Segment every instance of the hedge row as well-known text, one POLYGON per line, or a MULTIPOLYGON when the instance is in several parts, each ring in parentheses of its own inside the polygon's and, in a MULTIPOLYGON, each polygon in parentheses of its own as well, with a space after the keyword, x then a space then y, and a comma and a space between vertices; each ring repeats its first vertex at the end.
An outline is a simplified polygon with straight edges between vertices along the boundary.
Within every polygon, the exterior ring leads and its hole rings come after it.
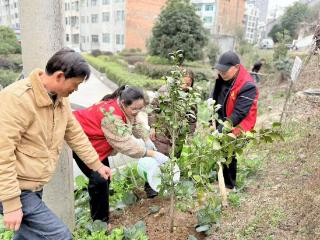
POLYGON ((146 89, 155 90, 159 88, 160 86, 164 84, 164 81, 157 79, 152 79, 143 75, 129 72, 128 68, 127 68, 120 64, 116 62, 112 61, 107 58, 103 57, 94 57, 90 55, 84 55, 85 59, 94 67, 101 72, 105 73, 110 80, 120 85, 128 84, 128 85, 146 89))
MULTIPOLYGON (((151 78, 157 79, 161 78, 161 77, 169 74, 172 70, 172 66, 166 65, 158 65, 152 64, 145 62, 139 62, 135 64, 134 72, 145 75, 151 78)), ((186 67, 189 69, 193 71, 194 72, 196 81, 206 81, 213 80, 213 73, 206 69, 200 69, 192 67, 186 67)))

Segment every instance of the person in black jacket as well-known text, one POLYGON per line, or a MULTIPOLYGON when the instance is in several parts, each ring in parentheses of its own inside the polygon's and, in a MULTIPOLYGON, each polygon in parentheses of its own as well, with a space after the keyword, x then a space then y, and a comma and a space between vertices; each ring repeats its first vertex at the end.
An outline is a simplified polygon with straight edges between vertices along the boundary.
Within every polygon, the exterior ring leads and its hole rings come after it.
MULTIPOLYGON (((235 128, 231 131, 236 135, 240 134, 240 129, 243 131, 249 131, 253 129, 255 125, 257 112, 257 108, 258 90, 252 78, 246 69, 240 64, 240 60, 236 53, 229 51, 221 55, 218 62, 215 66, 215 69, 218 70, 218 78, 210 97, 214 99, 221 107, 218 111, 218 118, 223 121, 229 120, 235 128)), ((232 189, 236 187, 237 160, 234 156, 229 166, 223 165, 223 171, 226 187, 232 189)), ((217 123, 216 129, 222 133, 223 125, 217 123)))
POLYGON ((253 78, 257 84, 258 83, 259 83, 261 79, 260 78, 258 73, 263 65, 266 63, 265 59, 261 58, 263 59, 261 59, 254 63, 254 64, 251 70, 251 73, 250 73, 253 78))

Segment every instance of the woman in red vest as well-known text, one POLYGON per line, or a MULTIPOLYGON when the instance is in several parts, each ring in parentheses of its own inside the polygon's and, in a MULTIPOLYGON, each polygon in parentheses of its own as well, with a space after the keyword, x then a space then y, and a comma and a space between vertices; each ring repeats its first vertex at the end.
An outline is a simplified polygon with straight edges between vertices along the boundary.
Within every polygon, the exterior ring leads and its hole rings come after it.
MULTIPOLYGON (((104 165, 109 166, 108 157, 118 152, 134 158, 140 158, 146 156, 153 157, 161 164, 168 160, 168 157, 159 152, 153 150, 155 147, 148 137, 149 133, 139 121, 138 113, 145 108, 145 100, 143 92, 136 88, 125 86, 120 86, 114 93, 107 95, 99 102, 87 108, 75 111, 74 115, 79 122, 91 143, 99 155, 100 159, 104 165), (138 144, 136 138, 140 138, 144 140, 147 145, 143 146, 138 144)), ((89 179, 88 191, 90 198, 90 206, 91 216, 93 220, 99 220, 108 223, 109 219, 109 186, 110 182, 105 180, 97 173, 88 168, 74 152, 73 157, 81 170, 89 179)))

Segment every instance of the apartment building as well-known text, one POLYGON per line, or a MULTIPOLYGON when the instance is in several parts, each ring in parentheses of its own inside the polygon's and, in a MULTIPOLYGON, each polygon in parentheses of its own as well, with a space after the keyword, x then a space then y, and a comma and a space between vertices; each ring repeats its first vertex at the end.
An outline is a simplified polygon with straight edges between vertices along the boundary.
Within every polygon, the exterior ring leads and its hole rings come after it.
MULTIPOLYGON (((166 0, 63 0, 64 19, 65 27, 65 41, 67 46, 79 51, 90 51, 96 49, 113 52, 120 51, 126 48, 138 48, 146 52, 146 44, 151 35, 153 26, 166 2, 166 0)), ((233 35, 235 31, 236 26, 243 24, 244 12, 244 0, 190 0, 196 6, 196 11, 202 20, 205 28, 212 34, 233 35)), ((4 25, 9 26, 15 29, 20 29, 19 16, 19 0, 0 0, 0 25, 4 25)))
POLYGON ((197 14, 199 15, 203 23, 205 29, 207 29, 210 33, 212 35, 216 32, 217 14, 217 1, 215 0, 194 0, 190 1, 192 2, 196 9, 197 14))
POLYGON ((19 0, 0 0, 0 25, 8 26, 12 28, 13 29, 20 29, 19 14, 19 0))
POLYGON ((259 9, 253 4, 246 4, 245 19, 245 39, 250 43, 255 43, 258 41, 259 33, 259 9))

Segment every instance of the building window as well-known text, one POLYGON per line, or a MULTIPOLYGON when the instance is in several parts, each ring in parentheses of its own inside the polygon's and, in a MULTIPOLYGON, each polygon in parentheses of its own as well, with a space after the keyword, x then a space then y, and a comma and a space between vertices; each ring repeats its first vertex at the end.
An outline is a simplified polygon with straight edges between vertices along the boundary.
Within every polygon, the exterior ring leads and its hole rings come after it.
POLYGON ((213 11, 213 4, 206 4, 205 7, 205 11, 213 11))
POLYGON ((114 0, 114 3, 123 3, 125 1, 123 0, 114 0))
POLYGON ((85 16, 81 16, 81 23, 84 24, 85 22, 85 16))
POLYGON ((17 8, 17 4, 18 3, 14 2, 14 8, 17 8))
POLYGON ((15 14, 15 18, 18 18, 18 14, 16 12, 15 14))
POLYGON ((72 43, 75 44, 79 44, 79 34, 72 34, 72 43))
POLYGON ((124 45, 124 35, 122 34, 116 34, 116 44, 119 45, 124 45))
POLYGON ((91 39, 92 43, 99 43, 99 36, 97 35, 91 35, 91 39))
POLYGON ((110 33, 103 33, 102 35, 102 39, 103 43, 110 43, 110 33))
POLYGON ((98 14, 92 14, 91 17, 91 22, 93 23, 97 23, 98 21, 98 14))
POLYGON ((110 0, 102 0, 102 4, 105 5, 106 5, 110 4, 110 0))
POLYGON ((116 21, 124 21, 124 10, 119 10, 117 11, 116 12, 116 21))
POLYGON ((68 25, 68 18, 66 16, 65 20, 65 24, 68 25))
POLYGON ((91 0, 91 6, 97 6, 97 0, 91 0))
POLYGON ((71 26, 73 27, 78 26, 79 22, 79 18, 75 16, 72 16, 71 19, 71 26))
POLYGON ((79 3, 77 0, 76 2, 72 2, 71 5, 71 10, 75 11, 79 11, 79 3))
POLYGON ((204 17, 203 20, 204 23, 212 23, 213 22, 213 18, 211 17, 204 17))
POLYGON ((70 41, 69 34, 66 34, 66 41, 69 42, 70 41))
POLYGON ((202 9, 202 4, 194 4, 196 11, 201 11, 202 9))
POLYGON ((81 36, 81 43, 85 43, 86 41, 86 37, 85 36, 81 36))
POLYGON ((110 13, 108 12, 103 12, 102 15, 102 21, 105 22, 109 22, 110 20, 110 13))

